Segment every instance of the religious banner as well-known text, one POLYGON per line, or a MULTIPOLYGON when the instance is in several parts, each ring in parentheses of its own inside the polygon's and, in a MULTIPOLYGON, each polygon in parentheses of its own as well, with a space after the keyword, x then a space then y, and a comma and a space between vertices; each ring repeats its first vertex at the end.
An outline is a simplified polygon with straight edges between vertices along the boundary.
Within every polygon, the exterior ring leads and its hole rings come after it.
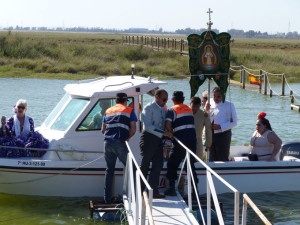
POLYGON ((189 66, 191 77, 190 81, 191 93, 192 98, 197 92, 199 88, 204 82, 206 78, 214 79, 214 80, 220 88, 223 99, 225 101, 226 92, 228 85, 228 76, 230 65, 230 58, 229 60, 230 52, 230 34, 224 32, 217 35, 215 32, 209 30, 204 32, 200 35, 194 34, 189 35, 187 39, 189 46, 189 66))

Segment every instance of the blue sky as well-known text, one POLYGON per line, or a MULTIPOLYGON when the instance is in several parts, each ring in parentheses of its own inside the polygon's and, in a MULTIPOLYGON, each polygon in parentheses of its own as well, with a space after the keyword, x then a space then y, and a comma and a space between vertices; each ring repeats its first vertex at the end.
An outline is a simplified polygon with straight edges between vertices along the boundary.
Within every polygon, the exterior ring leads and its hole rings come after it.
POLYGON ((221 31, 226 31, 232 28, 237 29, 261 31, 270 33, 294 31, 300 32, 300 0, 250 0, 246 1, 240 0, 187 0, 183 1, 173 0, 154 0, 150 1, 138 0, 28 0, 0 0, 0 27, 13 26, 23 26, 72 27, 77 26, 125 29, 135 27, 141 28, 156 29, 162 28, 166 31, 172 31, 188 27, 198 29, 207 27, 208 16, 207 12, 210 7, 213 12, 212 16, 213 28, 217 28, 221 31))

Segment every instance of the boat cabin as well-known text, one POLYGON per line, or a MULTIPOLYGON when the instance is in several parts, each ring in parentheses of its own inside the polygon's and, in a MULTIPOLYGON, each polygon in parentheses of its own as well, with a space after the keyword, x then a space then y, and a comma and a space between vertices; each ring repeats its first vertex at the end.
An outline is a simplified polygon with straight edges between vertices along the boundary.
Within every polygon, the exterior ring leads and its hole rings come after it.
MULTIPOLYGON (((38 129, 50 142, 50 149, 66 149, 103 152, 103 135, 101 132, 102 119, 106 109, 116 104, 115 99, 117 93, 122 92, 126 93, 128 97, 127 106, 134 108, 136 114, 138 119, 137 126, 137 134, 142 131, 141 110, 143 107, 143 99, 144 95, 154 95, 155 90, 161 85, 167 83, 156 79, 133 76, 116 76, 105 78, 103 77, 92 80, 83 81, 73 84, 66 85, 64 89, 66 93, 57 105, 38 129)), ((136 142, 131 145, 133 149, 137 151, 139 140, 140 135, 133 135, 131 142, 136 142)), ((91 158, 85 155, 86 159, 91 158)), ((70 160, 74 159, 73 155, 70 160)))

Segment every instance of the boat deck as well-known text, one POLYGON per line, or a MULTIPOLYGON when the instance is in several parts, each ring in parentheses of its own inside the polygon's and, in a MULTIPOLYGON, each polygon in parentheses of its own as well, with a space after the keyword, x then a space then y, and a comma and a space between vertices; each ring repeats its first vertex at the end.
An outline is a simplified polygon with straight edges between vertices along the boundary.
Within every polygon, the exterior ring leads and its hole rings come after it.
POLYGON ((156 224, 170 224, 174 225, 181 224, 179 225, 186 224, 198 224, 198 223, 194 216, 190 213, 188 207, 183 199, 177 193, 177 196, 166 196, 165 198, 161 199, 153 199, 153 204, 152 211, 155 225, 156 224))

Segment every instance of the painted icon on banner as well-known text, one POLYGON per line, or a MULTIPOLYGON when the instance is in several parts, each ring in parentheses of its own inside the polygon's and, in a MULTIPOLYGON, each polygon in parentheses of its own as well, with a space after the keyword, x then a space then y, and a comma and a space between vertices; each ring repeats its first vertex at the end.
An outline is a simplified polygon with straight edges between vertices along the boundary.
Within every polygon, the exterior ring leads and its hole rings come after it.
POLYGON ((216 69, 218 65, 218 51, 216 47, 212 44, 205 44, 207 45, 203 45, 200 49, 200 59, 201 67, 206 71, 211 71, 216 69))

